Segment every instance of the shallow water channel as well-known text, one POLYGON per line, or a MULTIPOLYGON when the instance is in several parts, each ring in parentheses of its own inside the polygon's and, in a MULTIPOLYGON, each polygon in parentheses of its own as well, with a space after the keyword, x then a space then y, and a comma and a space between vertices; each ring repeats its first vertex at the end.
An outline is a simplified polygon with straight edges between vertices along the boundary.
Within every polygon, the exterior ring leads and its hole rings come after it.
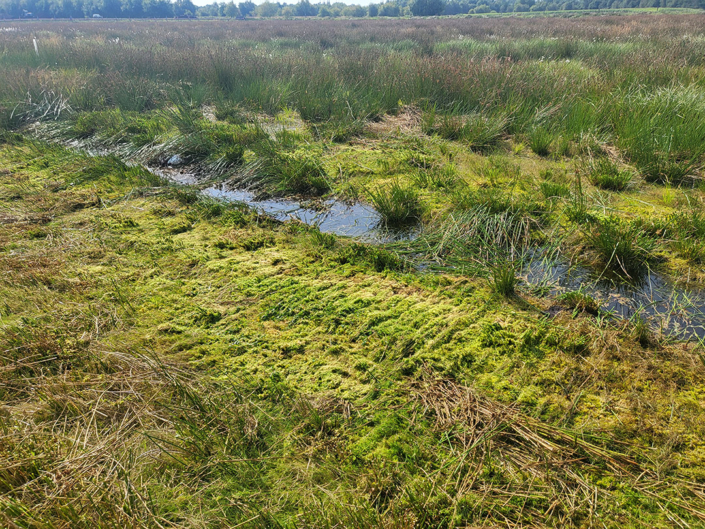
MULTIPOLYGON (((529 288, 544 294, 556 296, 566 292, 579 291, 594 298, 600 305, 601 311, 620 318, 629 319, 638 316, 646 320, 655 331, 685 339, 696 337, 705 339, 705 291, 682 288, 661 274, 652 272, 637 281, 627 281, 618 277, 600 276, 588 268, 566 262, 563 258, 544 257, 531 259, 519 275, 529 288)), ((262 213, 282 221, 295 220, 318 227, 321 232, 352 237, 374 244, 381 244, 403 240, 411 240, 420 234, 420 228, 416 227, 403 230, 390 230, 384 227, 380 216, 371 206, 360 203, 349 203, 332 199, 314 205, 289 199, 272 199, 258 200, 255 194, 246 190, 232 190, 223 185, 205 188, 204 193, 214 198, 246 204, 262 213)))
POLYGON ((359 202, 351 203, 330 199, 318 204, 310 204, 288 199, 274 199, 256 200, 256 194, 246 190, 231 190, 223 186, 206 188, 203 192, 214 198, 243 203, 262 213, 281 221, 297 220, 306 224, 318 227, 321 232, 344 236, 354 237, 367 242, 380 244, 395 241, 413 239, 418 233, 418 228, 392 230, 384 227, 380 216, 372 207, 359 202))
POLYGON ((571 264, 560 258, 531 260, 523 269, 521 275, 523 280, 531 287, 554 296, 569 292, 579 291, 594 298, 599 304, 601 311, 620 318, 629 319, 639 316, 648 322, 655 331, 685 339, 690 338, 705 338, 705 291, 684 288, 677 285, 669 278, 657 272, 651 271, 640 278, 628 281, 619 277, 601 275, 583 266, 571 264))

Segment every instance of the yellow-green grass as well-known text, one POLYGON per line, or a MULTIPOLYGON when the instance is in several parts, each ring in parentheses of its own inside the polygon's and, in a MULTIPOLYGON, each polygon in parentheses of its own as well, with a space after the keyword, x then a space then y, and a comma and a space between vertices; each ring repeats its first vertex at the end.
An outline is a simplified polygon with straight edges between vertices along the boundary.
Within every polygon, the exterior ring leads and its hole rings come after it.
POLYGON ((172 189, 140 169, 127 169, 115 160, 85 157, 55 146, 16 140, 0 149, 0 217, 2 396, 0 507, 7 521, 32 527, 116 525, 335 525, 377 526, 408 523, 451 525, 540 523, 575 527, 599 519, 609 526, 670 526, 674 517, 696 525, 702 510, 703 451, 702 408, 705 397, 705 372, 696 346, 640 339, 628 324, 614 325, 568 311, 551 320, 542 315, 550 300, 496 295, 486 280, 382 270, 342 238, 324 246, 308 227, 276 223, 237 208, 216 209, 189 193, 172 189))

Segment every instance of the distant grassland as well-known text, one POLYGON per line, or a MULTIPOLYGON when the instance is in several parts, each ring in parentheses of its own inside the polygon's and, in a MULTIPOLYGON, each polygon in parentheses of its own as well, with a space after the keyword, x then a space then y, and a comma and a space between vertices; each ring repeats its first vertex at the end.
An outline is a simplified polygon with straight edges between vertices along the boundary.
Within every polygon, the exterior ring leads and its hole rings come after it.
POLYGON ((686 8, 636 8, 592 9, 559 10, 551 11, 520 12, 479 14, 473 16, 480 17, 507 17, 514 18, 559 17, 568 18, 588 16, 613 16, 618 15, 669 14, 673 15, 702 14, 702 9, 686 8))
POLYGON ((110 22, 102 25, 26 24, 0 34, 2 83, 0 90, 0 118, 5 127, 15 126, 22 117, 50 117, 59 108, 48 108, 60 98, 76 112, 116 108, 125 111, 141 111, 166 105, 173 85, 188 82, 190 97, 222 106, 234 104, 271 114, 289 108, 297 110, 305 121, 350 129, 355 123, 398 111, 400 103, 418 105, 445 114, 477 113, 487 120, 504 120, 500 133, 516 136, 541 128, 572 142, 589 135, 622 149, 625 159, 654 179, 669 179, 678 164, 700 159, 705 143, 705 119, 702 96, 705 15, 686 15, 562 20, 524 19, 512 21, 467 19, 390 21, 252 21, 228 23, 196 22, 168 24, 168 31, 159 31, 157 22, 110 22))
POLYGON ((132 21, 0 23, 0 525, 25 528, 86 527, 698 527, 705 524, 705 358, 701 340, 672 334, 658 323, 693 310, 689 297, 675 299, 661 321, 612 318, 582 287, 555 297, 546 285, 527 283, 520 277, 528 260, 550 254, 623 285, 637 285, 653 274, 694 290, 705 283, 705 15, 317 21, 132 21), (248 187, 263 197, 292 198, 324 210, 326 198, 364 202, 376 210, 385 226, 417 228, 418 239, 379 245, 364 244, 293 221, 278 222, 244 206, 208 199, 198 190, 214 181, 248 187), (164 170, 175 155, 200 184, 179 187, 144 168, 164 170))

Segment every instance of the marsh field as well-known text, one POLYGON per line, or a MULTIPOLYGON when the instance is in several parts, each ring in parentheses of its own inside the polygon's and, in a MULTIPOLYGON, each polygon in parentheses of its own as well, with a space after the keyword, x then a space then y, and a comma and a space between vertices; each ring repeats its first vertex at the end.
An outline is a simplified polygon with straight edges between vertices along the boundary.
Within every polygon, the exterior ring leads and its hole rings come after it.
POLYGON ((705 527, 705 14, 560 17, 326 20, 0 22, 0 525, 13 528, 138 527, 705 527))

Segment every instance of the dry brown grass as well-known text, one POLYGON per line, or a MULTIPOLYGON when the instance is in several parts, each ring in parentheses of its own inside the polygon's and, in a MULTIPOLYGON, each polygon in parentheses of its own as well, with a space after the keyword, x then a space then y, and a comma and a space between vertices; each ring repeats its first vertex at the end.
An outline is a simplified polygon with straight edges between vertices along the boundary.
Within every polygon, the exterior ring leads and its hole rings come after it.
MULTIPOLYGON (((598 513, 601 504, 610 501, 611 492, 595 481, 594 474, 599 469, 609 469, 612 478, 628 484, 635 490, 665 505, 669 503, 705 522, 705 486, 683 480, 666 482, 662 480, 659 469, 640 461, 632 453, 637 453, 644 448, 598 435, 591 435, 554 426, 522 413, 517 407, 499 403, 482 396, 471 388, 437 376, 428 370, 421 381, 412 386, 412 394, 419 406, 419 413, 432 418, 439 432, 444 432, 455 446, 456 458, 451 462, 459 468, 467 464, 466 472, 457 474, 455 486, 459 496, 479 493, 487 503, 515 502, 524 498, 523 510, 531 511, 532 500, 543 496, 550 505, 548 511, 533 513, 537 516, 550 516, 564 524, 574 523, 578 512, 598 513), (499 480, 487 480, 487 468, 497 465, 499 480)), ((686 521, 674 514, 673 523, 687 525, 686 521)))
POLYGON ((365 129, 368 133, 381 137, 399 135, 422 135, 421 127, 421 118, 422 114, 421 110, 413 106, 405 105, 397 115, 385 115, 379 122, 369 122, 365 129))
POLYGON ((144 433, 161 431, 169 427, 169 421, 163 416, 169 383, 149 358, 112 352, 82 351, 80 356, 66 356, 51 336, 37 336, 33 346, 39 353, 28 350, 23 357, 4 367, 1 376, 5 395, 15 395, 5 399, 1 408, 3 427, 0 456, 0 484, 2 509, 7 524, 14 528, 13 514, 17 523, 27 523, 27 518, 22 511, 30 505, 35 527, 52 524, 50 520, 65 519, 66 527, 72 526, 70 520, 79 525, 101 524, 101 517, 116 525, 137 526, 151 510, 139 483, 132 485, 131 480, 152 463, 160 451, 145 446, 144 433), (45 356, 47 350, 58 351, 52 356, 45 356), (27 373, 20 377, 18 371, 27 373))

